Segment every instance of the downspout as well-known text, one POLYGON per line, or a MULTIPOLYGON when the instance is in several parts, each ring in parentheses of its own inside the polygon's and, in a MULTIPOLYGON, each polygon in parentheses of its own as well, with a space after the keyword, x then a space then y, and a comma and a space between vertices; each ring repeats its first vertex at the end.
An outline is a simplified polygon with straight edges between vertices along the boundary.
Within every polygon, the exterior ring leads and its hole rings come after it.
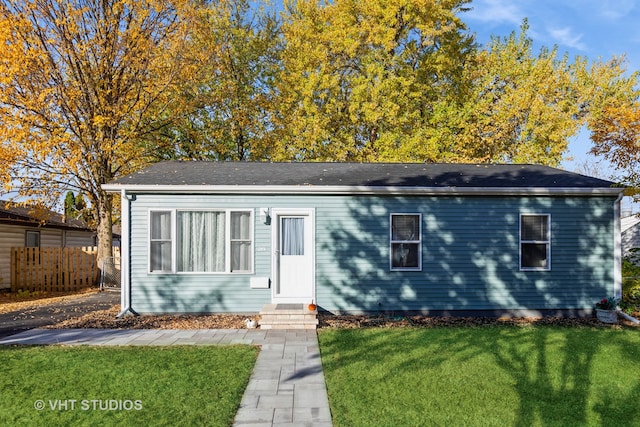
POLYGON ((640 320, 636 319, 633 317, 618 309, 617 311, 616 309, 617 314, 627 320, 635 324, 640 324, 640 320))
POLYGON ((622 250, 621 227, 621 203, 623 196, 624 198, 622 191, 618 196, 614 204, 614 297, 619 300, 622 296, 622 250))
POLYGON ((139 315, 131 307, 130 265, 130 246, 131 242, 130 233, 130 202, 136 198, 133 195, 130 199, 125 190, 121 189, 121 225, 122 229, 121 248, 121 311, 115 318, 120 318, 128 314, 133 315, 139 315))

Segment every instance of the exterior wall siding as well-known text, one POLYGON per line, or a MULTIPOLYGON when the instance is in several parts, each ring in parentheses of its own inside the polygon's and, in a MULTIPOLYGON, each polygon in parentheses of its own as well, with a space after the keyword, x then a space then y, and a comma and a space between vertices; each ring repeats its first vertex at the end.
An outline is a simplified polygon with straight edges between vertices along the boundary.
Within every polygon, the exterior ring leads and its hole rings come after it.
POLYGON ((88 232, 69 230, 65 231, 60 229, 31 227, 19 225, 14 225, 0 224, 0 289, 11 289, 11 267, 10 263, 11 254, 10 249, 14 247, 25 247, 25 234, 27 230, 40 232, 40 247, 59 247, 63 246, 63 233, 67 233, 66 242, 66 247, 93 246, 93 242, 92 233, 88 232))
POLYGON ((71 230, 66 230, 64 240, 64 247, 88 247, 95 246, 94 236, 93 233, 71 230))
POLYGON ((13 247, 23 247, 25 244, 25 227, 20 227, 0 224, 0 289, 11 289, 11 271, 10 267, 11 255, 10 249, 13 247))
POLYGON ((271 277, 271 226, 260 217, 260 208, 314 208, 316 221, 316 301, 320 309, 332 312, 388 312, 399 311, 431 312, 465 310, 590 310, 596 300, 614 293, 614 197, 475 197, 283 196, 138 195, 131 203, 131 307, 141 313, 180 312, 256 312, 271 301, 271 289, 250 289, 250 277, 271 277), (149 209, 172 209, 254 208, 254 274, 148 274, 148 221, 149 209), (391 213, 422 213, 422 271, 389 271, 389 222, 391 213), (551 214, 551 271, 519 271, 519 219, 521 213, 551 214))

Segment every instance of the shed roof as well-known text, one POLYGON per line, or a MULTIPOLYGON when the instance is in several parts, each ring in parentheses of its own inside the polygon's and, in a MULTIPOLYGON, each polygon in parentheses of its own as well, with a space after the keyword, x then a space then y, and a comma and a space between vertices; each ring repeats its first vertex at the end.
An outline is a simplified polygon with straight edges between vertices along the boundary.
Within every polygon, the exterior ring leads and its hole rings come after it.
POLYGON ((91 231, 85 222, 72 218, 66 218, 62 215, 53 211, 41 208, 17 205, 12 204, 5 201, 0 200, 0 223, 12 224, 17 225, 34 226, 91 231))
POLYGON ((331 192, 348 193, 390 191, 401 192, 424 191, 441 192, 529 192, 533 191, 618 194, 621 190, 615 183, 546 166, 523 164, 456 164, 404 163, 339 163, 295 162, 285 163, 251 162, 167 161, 154 164, 138 172, 120 178, 104 186, 107 191, 176 192, 235 191, 288 192, 331 192))

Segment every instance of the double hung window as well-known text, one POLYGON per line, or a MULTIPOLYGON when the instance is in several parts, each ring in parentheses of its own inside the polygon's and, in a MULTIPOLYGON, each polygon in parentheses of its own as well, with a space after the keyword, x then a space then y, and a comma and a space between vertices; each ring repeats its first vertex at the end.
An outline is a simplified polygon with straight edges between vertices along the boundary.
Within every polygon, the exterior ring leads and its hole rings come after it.
POLYGON ((421 220, 421 214, 391 214, 390 247, 390 266, 391 270, 419 271, 422 267, 421 220))
POLYGON ((251 272, 253 268, 253 243, 252 212, 248 210, 179 210, 175 211, 150 211, 150 227, 149 268, 150 272, 180 273, 187 272, 199 272, 212 273, 251 272))
POLYGON ((550 215, 546 214, 521 214, 520 219, 520 270, 550 270, 550 248, 551 244, 550 239, 550 215))

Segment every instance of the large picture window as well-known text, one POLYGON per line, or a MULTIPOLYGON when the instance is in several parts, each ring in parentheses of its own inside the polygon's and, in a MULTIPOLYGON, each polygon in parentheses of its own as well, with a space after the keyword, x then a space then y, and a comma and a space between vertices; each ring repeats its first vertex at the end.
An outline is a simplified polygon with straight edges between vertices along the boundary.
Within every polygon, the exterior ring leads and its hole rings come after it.
POLYGON ((421 252, 422 248, 421 239, 421 214, 391 214, 390 240, 391 270, 412 270, 419 271, 422 267, 421 263, 422 259, 421 252))
POLYGON ((550 215, 546 214, 541 215, 537 214, 522 214, 520 217, 520 266, 521 270, 550 270, 550 248, 551 244, 550 239, 550 215))
POLYGON ((251 211, 239 211, 231 210, 219 211, 197 210, 179 210, 177 211, 151 211, 150 216, 150 271, 172 273, 203 272, 210 273, 251 272, 253 267, 253 255, 252 244, 253 236, 251 211))

